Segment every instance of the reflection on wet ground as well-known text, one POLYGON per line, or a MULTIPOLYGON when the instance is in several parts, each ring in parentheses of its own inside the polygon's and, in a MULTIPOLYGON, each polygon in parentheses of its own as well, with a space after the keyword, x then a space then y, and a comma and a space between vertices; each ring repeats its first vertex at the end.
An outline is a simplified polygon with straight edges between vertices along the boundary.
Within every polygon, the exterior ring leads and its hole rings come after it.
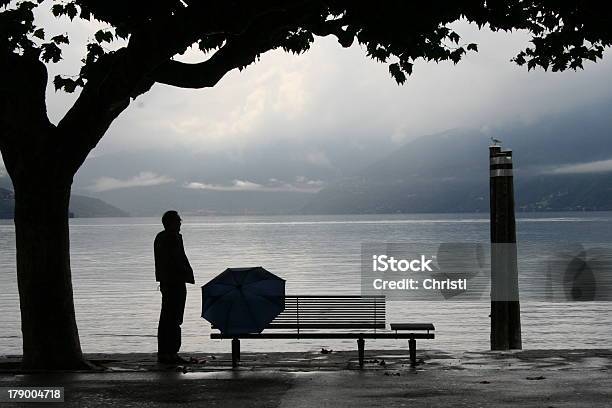
MULTIPOLYGON (((460 353, 435 350, 417 350, 418 363, 416 368, 410 366, 408 351, 366 350, 365 370, 404 370, 457 369, 461 370, 480 369, 500 369, 587 370, 608 370, 612 368, 612 350, 606 349, 549 350, 501 351, 472 351, 460 353)), ((242 353, 240 368, 231 371, 231 356, 227 354, 194 354, 190 355, 197 363, 178 367, 158 364, 155 354, 142 353, 120 354, 90 354, 86 357, 106 375, 126 372, 131 374, 157 372, 164 373, 175 372, 188 379, 194 373, 218 374, 223 376, 242 371, 282 370, 283 371, 324 371, 359 370, 357 351, 333 351, 325 354, 312 352, 242 353)), ((19 356, 9 356, 0 358, 0 373, 19 373, 19 356)), ((84 377, 91 374, 83 372, 84 377)))

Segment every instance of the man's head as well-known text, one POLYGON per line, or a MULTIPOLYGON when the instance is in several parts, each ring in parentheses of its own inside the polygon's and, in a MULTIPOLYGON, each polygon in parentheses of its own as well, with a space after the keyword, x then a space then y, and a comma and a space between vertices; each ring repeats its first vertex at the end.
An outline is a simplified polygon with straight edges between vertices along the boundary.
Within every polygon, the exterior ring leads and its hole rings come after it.
POLYGON ((177 211, 171 210, 164 213, 162 217, 162 223, 165 229, 165 230, 178 233, 180 231, 181 223, 181 219, 177 211))

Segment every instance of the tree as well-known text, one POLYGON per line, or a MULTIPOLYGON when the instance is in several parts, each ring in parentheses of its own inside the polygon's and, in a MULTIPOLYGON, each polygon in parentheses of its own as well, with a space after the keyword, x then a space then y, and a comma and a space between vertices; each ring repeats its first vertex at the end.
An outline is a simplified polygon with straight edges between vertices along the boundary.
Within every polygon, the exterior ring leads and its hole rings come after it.
POLYGON ((555 71, 581 68, 584 60, 598 60, 612 41, 610 15, 605 8, 586 1, 536 0, 445 0, 436 2, 395 0, 376 2, 352 0, 282 0, 201 2, 190 0, 170 0, 144 3, 113 0, 20 1, 0 0, 0 149, 15 190, 15 222, 17 253, 17 268, 23 338, 23 363, 25 367, 50 369, 79 367, 84 364, 75 319, 69 257, 68 206, 73 176, 113 122, 133 100, 157 83, 186 88, 212 88, 228 72, 237 68, 241 70, 258 60, 265 52, 279 48, 292 53, 306 53, 316 36, 335 36, 342 47, 349 47, 356 41, 364 47, 368 57, 389 64, 390 75, 400 84, 410 75, 416 60, 459 62, 468 51, 477 51, 477 44, 462 44, 460 35, 448 26, 460 18, 496 30, 527 29, 533 36, 532 44, 512 60, 531 69, 537 66, 555 71), (69 46, 69 36, 62 34, 49 37, 43 27, 38 27, 34 15, 36 7, 50 7, 54 16, 105 22, 109 28, 98 31, 89 45, 77 77, 56 76, 52 81, 56 89, 68 92, 81 91, 75 103, 57 124, 51 123, 46 114, 45 91, 48 79, 46 65, 60 61, 63 47, 69 46), (182 53, 195 44, 204 54, 202 62, 189 65, 172 59, 182 53), (115 51, 107 51, 105 43, 121 44, 115 51))

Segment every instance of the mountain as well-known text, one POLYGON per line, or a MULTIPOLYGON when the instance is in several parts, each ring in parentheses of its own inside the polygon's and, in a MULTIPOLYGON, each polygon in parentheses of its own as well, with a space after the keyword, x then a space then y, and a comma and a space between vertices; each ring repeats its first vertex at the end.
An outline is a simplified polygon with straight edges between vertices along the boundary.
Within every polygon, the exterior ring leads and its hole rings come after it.
POLYGON ((175 183, 169 183, 163 185, 142 187, 124 188, 95 193, 97 197, 118 207, 126 209, 132 216, 159 216, 167 209, 174 209, 185 215, 230 214, 278 214, 295 213, 309 201, 313 193, 282 191, 277 192, 255 191, 221 191, 189 189, 175 183))
POLYGON ((422 212, 487 212, 489 207, 489 179, 488 147, 491 137, 502 139, 504 147, 513 149, 516 206, 519 210, 532 211, 612 210, 612 101, 607 101, 596 106, 544 117, 534 123, 505 126, 481 130, 458 129, 421 137, 408 143, 384 158, 354 174, 323 189, 301 210, 305 213, 399 213, 422 212))
POLYGON ((352 135, 348 143, 342 135, 311 135, 300 137, 293 135, 257 144, 245 143, 229 150, 218 150, 201 147, 194 149, 183 146, 162 148, 136 144, 123 151, 93 152, 76 174, 72 192, 98 198, 138 216, 159 215, 171 207, 185 213, 248 214, 266 214, 295 213, 309 201, 322 185, 345 174, 352 174, 365 163, 371 163, 394 150, 397 146, 390 137, 374 139, 365 133, 352 135))
MULTIPOLYGON (((129 216, 129 214, 99 199, 77 195, 71 195, 70 212, 75 217, 79 218, 102 217, 124 217, 129 216)), ((8 219, 13 218, 14 204, 14 195, 12 191, 4 188, 0 188, 0 219, 8 219)))
POLYGON ((96 198, 78 195, 72 195, 70 203, 70 212, 74 214, 74 217, 79 218, 111 217, 128 217, 130 214, 106 202, 96 198))

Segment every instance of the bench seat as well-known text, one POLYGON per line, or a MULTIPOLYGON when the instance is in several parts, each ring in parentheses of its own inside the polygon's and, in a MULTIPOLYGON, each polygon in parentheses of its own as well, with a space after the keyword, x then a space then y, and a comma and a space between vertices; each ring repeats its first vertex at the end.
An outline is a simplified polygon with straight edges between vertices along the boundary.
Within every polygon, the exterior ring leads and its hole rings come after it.
POLYGON ((430 323, 392 323, 390 326, 392 331, 393 330, 397 331, 400 330, 426 330, 427 332, 432 331, 436 330, 435 329, 434 325, 430 323))
POLYGON ((435 339, 434 333, 411 333, 379 332, 375 333, 371 332, 347 332, 321 333, 317 332, 296 334, 296 332, 278 333, 269 333, 263 332, 261 333, 251 333, 245 334, 224 336, 220 333, 211 333, 210 339, 232 339, 236 338, 241 339, 353 339, 357 338, 370 339, 435 339))
POLYGON ((232 339, 232 364, 235 368, 240 360, 240 339, 356 339, 358 344, 359 362, 361 368, 364 364, 365 339, 408 339, 411 364, 416 365, 416 339, 434 339, 434 326, 430 323, 397 323, 391 324, 391 331, 386 330, 385 313, 385 296, 324 296, 308 295, 306 296, 285 296, 285 310, 270 323, 265 328, 261 333, 230 334, 226 335, 218 332, 211 333, 211 339, 232 339))

